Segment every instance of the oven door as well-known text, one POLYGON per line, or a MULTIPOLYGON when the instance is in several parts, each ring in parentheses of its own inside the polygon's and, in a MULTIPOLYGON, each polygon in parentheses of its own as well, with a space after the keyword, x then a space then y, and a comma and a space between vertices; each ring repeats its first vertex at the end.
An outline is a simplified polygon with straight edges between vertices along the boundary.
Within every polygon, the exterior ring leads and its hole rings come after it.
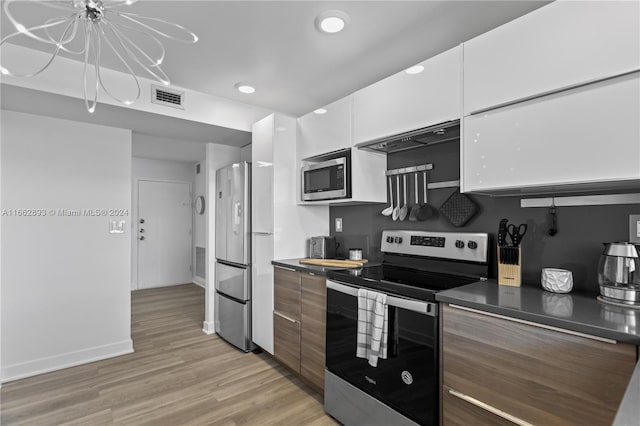
POLYGON ((371 367, 366 359, 356 357, 357 335, 357 287, 327 280, 326 366, 329 371, 418 423, 425 425, 436 425, 438 416, 439 377, 438 372, 438 337, 437 304, 387 295, 390 322, 387 359, 379 359, 377 367, 371 367))
POLYGON ((346 157, 342 157, 326 161, 308 164, 302 168, 302 197, 303 201, 325 200, 329 199, 348 198, 350 195, 349 163, 346 157))

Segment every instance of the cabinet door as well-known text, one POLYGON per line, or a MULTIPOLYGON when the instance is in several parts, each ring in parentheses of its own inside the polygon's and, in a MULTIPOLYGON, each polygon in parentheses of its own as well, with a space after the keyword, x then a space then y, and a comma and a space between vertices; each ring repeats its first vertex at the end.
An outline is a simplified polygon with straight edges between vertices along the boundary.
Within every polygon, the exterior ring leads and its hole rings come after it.
POLYGON ((300 323, 292 319, 277 312, 274 312, 274 356, 277 360, 285 365, 298 374, 300 371, 300 323))
POLYGON ((580 185, 585 189, 610 187, 615 188, 625 181, 632 183, 640 179, 640 91, 640 72, 539 98, 464 118, 464 127, 462 161, 463 188, 465 192, 493 193, 508 192, 530 192, 556 191, 570 185, 580 185))
POLYGON ((252 186, 251 190, 252 198, 252 232, 257 233, 273 233, 274 187, 273 152, 274 116, 273 114, 253 124, 252 129, 252 186))
POLYGON ((274 237, 272 234, 260 234, 254 233, 252 236, 252 248, 253 256, 251 281, 252 291, 251 297, 252 301, 252 337, 255 344, 259 345, 262 349, 271 354, 274 352, 273 334, 274 330, 273 323, 274 297, 274 268, 271 262, 274 257, 273 253, 274 237))
POLYGON ((322 114, 318 114, 314 112, 309 113, 297 119, 298 129, 298 158, 302 159, 338 150, 350 148, 352 145, 352 96, 348 96, 324 107, 326 113, 322 114))
POLYGON ((559 1, 550 4, 464 43, 464 115, 564 88, 640 69, 640 3, 626 1, 559 1))
MULTIPOLYGON (((443 391, 450 389, 518 419, 537 425, 611 425, 636 363, 636 347, 630 344, 610 343, 487 315, 444 305, 442 319, 442 343, 443 391)), ((443 394, 443 418, 452 418, 457 405, 449 405, 443 394)))
POLYGON ((301 273, 301 375, 320 390, 324 390, 325 347, 326 325, 326 288, 325 277, 307 273, 301 273))
POLYGON ((466 396, 446 387, 443 387, 442 396, 443 406, 447 409, 443 411, 442 426, 467 426, 472 425, 495 426, 513 426, 514 423, 489 411, 488 407, 478 403, 474 404, 462 398, 466 396))
POLYGON ((300 274, 298 271, 285 269, 277 266, 274 269, 274 310, 283 314, 295 320, 300 320, 300 274))
POLYGON ((354 131, 354 144, 368 141, 460 118, 460 88, 461 48, 457 47, 418 64, 423 66, 424 70, 418 74, 408 74, 404 70, 396 74, 354 93, 353 121, 354 131))

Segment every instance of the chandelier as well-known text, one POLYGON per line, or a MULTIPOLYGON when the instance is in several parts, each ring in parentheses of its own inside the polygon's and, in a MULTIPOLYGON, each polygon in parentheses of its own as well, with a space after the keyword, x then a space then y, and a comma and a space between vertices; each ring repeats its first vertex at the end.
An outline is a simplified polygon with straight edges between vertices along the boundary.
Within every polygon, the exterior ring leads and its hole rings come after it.
POLYGON ((17 19, 12 11, 12 4, 19 3, 15 0, 4 0, 4 11, 16 31, 0 39, 0 46, 12 38, 25 36, 51 46, 52 50, 49 59, 41 68, 29 73, 20 74, 12 72, 0 63, 0 74, 16 77, 33 77, 43 72, 61 52, 81 57, 84 63, 83 74, 84 102, 89 114, 95 111, 100 87, 111 99, 129 106, 140 98, 141 87, 135 70, 142 71, 155 80, 165 85, 170 85, 169 78, 160 67, 165 57, 166 51, 159 37, 190 44, 197 42, 198 38, 194 33, 181 25, 156 18, 125 12, 127 6, 139 0, 32 0, 28 3, 36 3, 56 10, 61 16, 51 18, 38 25, 27 27, 17 19), (107 84, 101 72, 101 59, 104 50, 108 50, 117 63, 126 70, 133 83, 135 95, 125 98, 114 95, 114 88, 107 84))

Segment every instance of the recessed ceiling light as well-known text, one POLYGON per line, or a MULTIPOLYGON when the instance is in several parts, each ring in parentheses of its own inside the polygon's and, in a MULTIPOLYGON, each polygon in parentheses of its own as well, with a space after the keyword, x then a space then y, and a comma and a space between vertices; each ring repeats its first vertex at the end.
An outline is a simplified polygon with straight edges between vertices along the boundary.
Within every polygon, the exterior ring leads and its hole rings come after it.
POLYGON ((327 113, 327 110, 323 108, 321 108, 314 110, 315 115, 316 114, 320 114, 319 115, 327 113))
POLYGON ((424 66, 420 65, 415 65, 405 70, 406 73, 409 74, 418 74, 424 71, 424 66))
POLYGON ((252 86, 246 83, 236 83, 234 86, 237 90, 241 92, 241 93, 250 94, 254 93, 256 91, 255 87, 252 86))
POLYGON ((350 21, 350 17, 344 12, 337 10, 330 10, 322 13, 317 16, 315 20, 315 24, 317 29, 322 32, 332 34, 337 33, 343 30, 350 21))

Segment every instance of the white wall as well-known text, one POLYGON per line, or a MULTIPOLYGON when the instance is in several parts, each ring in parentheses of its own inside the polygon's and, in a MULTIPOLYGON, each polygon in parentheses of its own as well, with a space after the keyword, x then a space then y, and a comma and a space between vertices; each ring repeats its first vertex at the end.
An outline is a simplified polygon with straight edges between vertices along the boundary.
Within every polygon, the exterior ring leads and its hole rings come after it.
POLYGON ((3 111, 1 120, 2 178, 2 206, 6 209, 43 209, 45 216, 3 216, 1 222, 2 241, 1 302, 2 347, 0 376, 3 382, 126 353, 133 351, 130 333, 130 298, 131 234, 128 226, 132 217, 86 216, 61 216, 57 209, 123 209, 131 211, 131 131, 7 111, 3 111), (127 225, 123 234, 109 234, 109 223, 111 219, 125 220, 127 225))
POLYGON ((252 161, 252 146, 253 145, 249 144, 244 146, 241 149, 241 161, 253 162, 252 161))
POLYGON ((187 141, 185 140, 177 140, 135 132, 133 134, 133 156, 143 158, 187 162, 205 161, 205 143, 187 141))
POLYGON ((195 163, 189 162, 158 160, 134 157, 132 161, 132 219, 131 227, 132 235, 136 235, 132 239, 132 256, 131 287, 132 291, 138 289, 138 277, 137 234, 137 224, 133 222, 138 221, 138 180, 145 180, 189 182, 193 189, 193 184, 195 163))
POLYGON ((206 150, 206 198, 208 202, 206 213, 206 247, 208 247, 207 253, 206 282, 206 303, 205 321, 203 325, 203 332, 210 334, 215 333, 215 308, 214 304, 215 286, 215 278, 214 274, 216 258, 215 253, 215 215, 216 185, 215 181, 216 175, 216 171, 220 168, 239 161, 241 156, 239 148, 215 144, 208 144, 206 150))

